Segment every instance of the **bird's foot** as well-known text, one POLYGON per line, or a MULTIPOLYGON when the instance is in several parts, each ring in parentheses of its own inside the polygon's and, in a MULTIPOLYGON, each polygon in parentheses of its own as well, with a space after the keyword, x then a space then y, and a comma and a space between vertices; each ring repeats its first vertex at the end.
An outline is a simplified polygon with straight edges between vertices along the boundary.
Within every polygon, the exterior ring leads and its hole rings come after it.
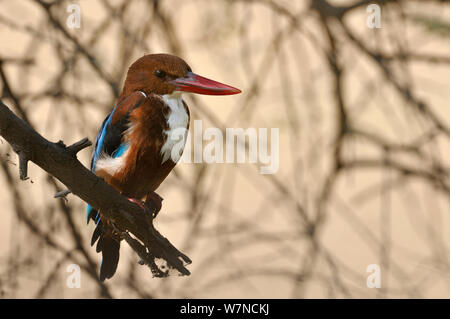
POLYGON ((158 193, 152 191, 147 194, 146 198, 145 205, 147 209, 151 214, 153 218, 157 218, 156 217, 161 209, 162 205, 163 198, 157 194, 158 193))
POLYGON ((146 210, 146 207, 144 202, 140 200, 133 198, 128 198, 129 201, 134 203, 141 207, 144 210, 146 210))
POLYGON ((146 201, 144 202, 140 200, 133 198, 128 198, 128 200, 136 204, 140 207, 153 218, 155 218, 158 214, 161 209, 162 205, 162 202, 163 198, 161 197, 156 193, 152 191, 152 192, 148 193, 146 197, 146 201))

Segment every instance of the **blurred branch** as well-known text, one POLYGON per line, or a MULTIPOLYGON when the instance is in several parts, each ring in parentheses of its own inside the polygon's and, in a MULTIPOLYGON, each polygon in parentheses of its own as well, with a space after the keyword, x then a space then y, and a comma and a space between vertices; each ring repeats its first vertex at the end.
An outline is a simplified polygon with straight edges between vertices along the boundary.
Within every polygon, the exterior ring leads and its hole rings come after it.
POLYGON ((88 61, 92 67, 103 80, 108 83, 115 96, 118 96, 119 90, 117 85, 104 71, 99 64, 96 58, 89 52, 87 48, 80 43, 76 38, 69 33, 51 11, 51 8, 55 3, 50 4, 40 0, 35 0, 42 8, 45 12, 49 20, 55 29, 59 30, 64 36, 67 39, 75 46, 78 52, 85 56, 88 61))

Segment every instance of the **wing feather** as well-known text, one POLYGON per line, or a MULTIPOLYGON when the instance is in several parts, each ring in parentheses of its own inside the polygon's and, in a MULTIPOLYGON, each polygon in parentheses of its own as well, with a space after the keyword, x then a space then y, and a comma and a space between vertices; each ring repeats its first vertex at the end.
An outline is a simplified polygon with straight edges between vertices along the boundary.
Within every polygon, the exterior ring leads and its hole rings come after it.
MULTIPOLYGON (((129 115, 131 111, 138 107, 145 100, 146 96, 143 92, 137 91, 128 97, 122 100, 104 120, 98 133, 96 138, 94 150, 91 161, 91 171, 95 172, 96 163, 102 155, 107 155, 115 158, 122 156, 128 147, 122 140, 123 133, 128 129, 129 123, 129 115)), ((97 224, 100 221, 96 220, 98 216, 92 206, 87 205, 87 223, 91 217, 97 224)))

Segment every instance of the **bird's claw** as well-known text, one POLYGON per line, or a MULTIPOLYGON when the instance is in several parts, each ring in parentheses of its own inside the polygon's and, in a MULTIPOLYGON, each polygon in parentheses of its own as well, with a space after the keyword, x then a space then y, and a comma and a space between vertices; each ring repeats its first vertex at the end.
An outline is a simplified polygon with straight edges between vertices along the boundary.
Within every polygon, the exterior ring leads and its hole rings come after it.
POLYGON ((134 203, 138 205, 138 206, 144 210, 146 209, 145 204, 145 203, 140 200, 133 198, 128 198, 129 201, 134 203))
POLYGON ((152 192, 147 194, 146 201, 144 202, 140 200, 133 198, 128 198, 128 200, 136 204, 140 207, 153 218, 157 218, 156 217, 161 209, 162 205, 162 200, 164 199, 157 194, 158 193, 152 192))
POLYGON ((146 208, 148 209, 154 219, 156 217, 161 209, 162 205, 163 198, 158 195, 158 194, 154 192, 151 192, 147 194, 147 195, 145 203, 146 208))

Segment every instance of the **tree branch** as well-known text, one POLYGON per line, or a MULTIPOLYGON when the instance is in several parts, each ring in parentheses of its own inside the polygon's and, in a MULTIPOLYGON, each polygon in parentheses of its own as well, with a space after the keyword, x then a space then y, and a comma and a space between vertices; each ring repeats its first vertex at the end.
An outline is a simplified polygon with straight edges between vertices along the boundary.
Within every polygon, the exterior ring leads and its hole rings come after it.
POLYGON ((190 259, 176 248, 154 228, 153 219, 150 214, 144 213, 139 206, 131 202, 112 187, 83 166, 77 159, 76 154, 81 150, 91 145, 90 141, 86 138, 67 147, 61 142, 53 143, 47 140, 30 127, 26 122, 19 118, 0 100, 0 135, 11 144, 15 152, 19 155, 20 171, 20 178, 25 179, 27 175, 27 164, 30 160, 66 185, 68 190, 58 193, 59 197, 72 193, 102 212, 105 217, 111 220, 142 261, 141 263, 151 266, 153 275, 160 277, 169 275, 167 270, 156 269, 155 258, 161 258, 166 261, 169 269, 176 269, 182 276, 191 274, 184 265, 191 263, 190 259), (129 233, 135 236, 139 241, 131 237, 129 233))

